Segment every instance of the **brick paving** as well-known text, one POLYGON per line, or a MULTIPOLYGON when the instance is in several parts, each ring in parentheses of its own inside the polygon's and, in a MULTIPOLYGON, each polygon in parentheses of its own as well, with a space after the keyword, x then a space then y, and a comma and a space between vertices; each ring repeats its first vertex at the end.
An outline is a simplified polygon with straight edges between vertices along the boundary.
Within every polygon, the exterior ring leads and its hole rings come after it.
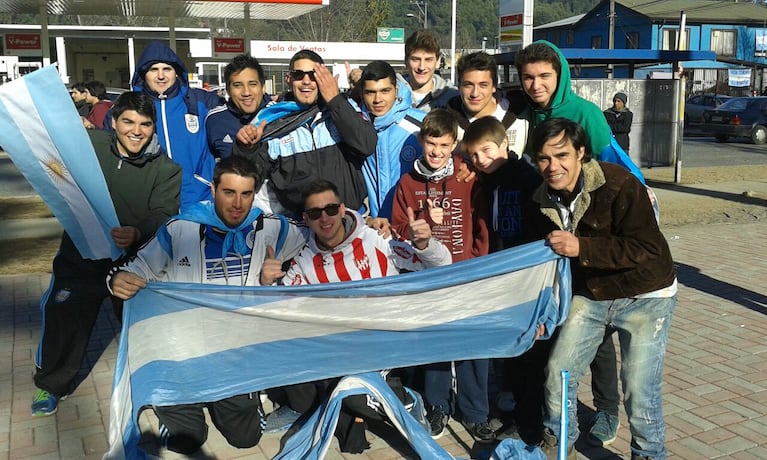
MULTIPOLYGON (((664 230, 679 268, 679 293, 676 313, 670 334, 665 370, 664 397, 669 457, 684 459, 767 459, 767 340, 767 255, 761 243, 767 230, 767 223, 678 227, 664 230)), ((81 383, 74 394, 60 404, 59 412, 54 417, 34 418, 30 416, 30 404, 34 391, 32 381, 33 363, 40 327, 39 298, 49 282, 49 275, 0 276, 0 455, 0 459, 100 459, 107 447, 108 417, 112 373, 115 361, 117 324, 109 309, 103 308, 97 324, 81 383)), ((267 435, 257 447, 245 450, 231 449, 213 428, 204 454, 195 458, 269 459, 279 450, 279 435, 267 435)), ((395 434, 379 431, 380 437, 369 433, 372 448, 360 455, 340 454, 335 443, 326 458, 372 460, 412 458, 413 454, 395 434)), ((600 459, 630 458, 629 438, 625 413, 621 410, 621 427, 618 440, 609 448, 597 449, 578 443, 579 458, 600 459)), ((476 446, 458 424, 451 422, 450 429, 439 441, 454 456, 465 458, 482 453, 482 446, 476 446)), ((140 420, 146 445, 151 447, 157 424, 151 411, 144 411, 140 420)), ((591 409, 591 395, 587 376, 579 389, 585 414, 591 409)), ((165 454, 163 458, 184 458, 165 454)))

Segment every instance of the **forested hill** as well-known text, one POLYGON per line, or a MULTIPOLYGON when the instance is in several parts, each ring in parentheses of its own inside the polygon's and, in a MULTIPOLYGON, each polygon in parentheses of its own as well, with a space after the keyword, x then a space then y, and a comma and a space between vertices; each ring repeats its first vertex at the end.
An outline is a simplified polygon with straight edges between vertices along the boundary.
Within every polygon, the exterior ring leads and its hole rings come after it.
POLYGON ((544 24, 579 14, 586 13, 599 3, 599 0, 534 0, 534 25, 539 25, 544 24))
MULTIPOLYGON (((422 9, 428 9, 428 24, 442 39, 443 47, 450 47, 452 0, 330 0, 330 6, 288 21, 252 21, 253 39, 268 40, 344 41, 375 41, 376 27, 404 27, 407 34, 423 25, 422 9)), ((483 37, 487 37, 487 47, 493 47, 498 33, 499 0, 457 0, 457 27, 456 40, 458 48, 480 48, 483 37)), ((597 4, 600 0, 534 0, 534 24, 539 25, 586 12, 597 4)), ((109 25, 122 26, 167 26, 167 18, 83 16, 49 16, 49 24, 109 25)), ((208 27, 231 36, 241 36, 244 32, 243 21, 205 18, 176 18, 177 27, 208 27)), ((0 14, 0 24, 40 24, 36 15, 22 15, 0 14)))

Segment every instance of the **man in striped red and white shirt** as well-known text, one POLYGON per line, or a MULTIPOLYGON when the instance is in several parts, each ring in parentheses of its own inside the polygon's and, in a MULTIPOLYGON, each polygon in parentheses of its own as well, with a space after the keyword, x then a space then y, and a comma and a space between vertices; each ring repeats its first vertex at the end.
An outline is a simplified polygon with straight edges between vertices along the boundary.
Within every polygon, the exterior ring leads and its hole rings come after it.
MULTIPOLYGON (((274 281, 284 274, 283 284, 290 285, 313 284, 368 279, 396 275, 401 270, 413 271, 451 263, 452 258, 447 248, 431 236, 431 228, 424 219, 415 220, 412 209, 408 210, 411 242, 397 240, 367 225, 359 213, 349 209, 342 203, 336 186, 331 181, 319 180, 309 185, 302 194, 304 205, 303 217, 311 232, 307 243, 286 273, 281 272, 279 261, 265 261, 261 276, 270 276, 274 281)), ((365 435, 366 420, 384 420, 380 403, 368 395, 353 395, 345 398, 335 431, 342 452, 360 453, 369 447, 365 435)), ((338 379, 334 378, 315 382, 309 382, 283 387, 290 408, 302 414, 311 413, 332 390, 338 379)), ((397 394, 398 387, 403 403, 415 404, 415 397, 408 400, 399 379, 387 377, 387 381, 397 394)))
POLYGON ((335 185, 328 181, 320 180, 310 185, 304 193, 304 208, 303 217, 311 232, 308 243, 292 263, 283 281, 287 285, 314 284, 375 278, 399 274, 400 270, 412 271, 451 263, 451 257, 446 247, 432 236, 429 224, 423 219, 415 220, 413 211, 409 210, 409 224, 412 238, 410 242, 382 236, 378 231, 366 225, 360 214, 346 207, 340 200, 335 185))

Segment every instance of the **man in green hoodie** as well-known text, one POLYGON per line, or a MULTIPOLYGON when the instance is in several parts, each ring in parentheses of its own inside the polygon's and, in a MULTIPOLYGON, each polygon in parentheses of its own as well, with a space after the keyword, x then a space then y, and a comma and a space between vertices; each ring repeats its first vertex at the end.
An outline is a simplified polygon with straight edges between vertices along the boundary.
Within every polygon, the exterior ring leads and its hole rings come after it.
MULTIPOLYGON (((111 230, 112 242, 130 256, 149 240, 163 223, 178 211, 181 174, 179 166, 167 157, 155 134, 156 112, 152 100, 141 92, 125 92, 118 98, 113 109, 112 133, 102 130, 88 130, 90 138, 120 224, 111 230)), ((78 250, 69 234, 64 231, 59 250, 53 261, 53 273, 50 286, 40 301, 43 318, 41 337, 35 360, 36 370, 34 380, 36 391, 31 408, 33 416, 49 416, 56 413, 59 402, 73 392, 76 386, 76 378, 88 348, 88 343, 103 300, 110 297, 104 279, 113 263, 111 259, 87 260, 78 250)), ((118 314, 122 305, 113 303, 118 314)))
MULTIPOLYGON (((577 122, 583 127, 588 138, 594 158, 604 162, 619 164, 625 168, 644 184, 644 178, 641 172, 616 140, 600 108, 595 104, 579 96, 572 90, 569 64, 559 49, 549 42, 541 40, 533 43, 517 53, 515 63, 529 107, 519 117, 529 119, 531 131, 544 121, 554 117, 564 118, 577 122)), ((612 330, 606 334, 592 365, 592 383, 596 412, 591 422, 587 439, 590 444, 602 447, 610 444, 616 439, 619 427, 618 408, 619 403, 616 360, 612 330)), ((653 201, 654 195, 648 187, 648 193, 653 201)), ((653 204, 657 220, 657 207, 653 204)))
POLYGON ((585 130, 589 139, 594 158, 598 160, 618 164, 627 169, 644 184, 644 178, 640 170, 615 140, 600 108, 595 104, 579 96, 572 90, 569 64, 559 49, 550 42, 540 40, 529 45, 517 53, 515 63, 529 106, 519 117, 529 119, 531 131, 544 120, 555 117, 566 118, 579 123, 585 130))

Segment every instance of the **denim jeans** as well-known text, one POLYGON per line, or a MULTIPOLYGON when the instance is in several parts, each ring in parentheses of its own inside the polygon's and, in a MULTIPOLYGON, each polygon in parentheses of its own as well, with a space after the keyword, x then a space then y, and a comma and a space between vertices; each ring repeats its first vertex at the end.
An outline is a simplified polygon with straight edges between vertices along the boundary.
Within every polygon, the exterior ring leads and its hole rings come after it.
POLYGON ((601 301, 597 301, 576 295, 573 299, 568 317, 562 326, 549 360, 545 385, 546 414, 544 423, 558 438, 560 427, 561 393, 560 370, 568 370, 570 374, 568 389, 568 443, 574 444, 579 435, 577 420, 577 398, 578 382, 587 370, 603 340, 606 328, 611 327, 617 331, 620 343, 622 364, 620 375, 624 392, 624 405, 628 417, 632 438, 631 445, 632 453, 639 456, 648 456, 656 460, 666 459, 665 440, 665 424, 663 419, 661 387, 665 350, 671 321, 677 298, 629 298, 601 301))

